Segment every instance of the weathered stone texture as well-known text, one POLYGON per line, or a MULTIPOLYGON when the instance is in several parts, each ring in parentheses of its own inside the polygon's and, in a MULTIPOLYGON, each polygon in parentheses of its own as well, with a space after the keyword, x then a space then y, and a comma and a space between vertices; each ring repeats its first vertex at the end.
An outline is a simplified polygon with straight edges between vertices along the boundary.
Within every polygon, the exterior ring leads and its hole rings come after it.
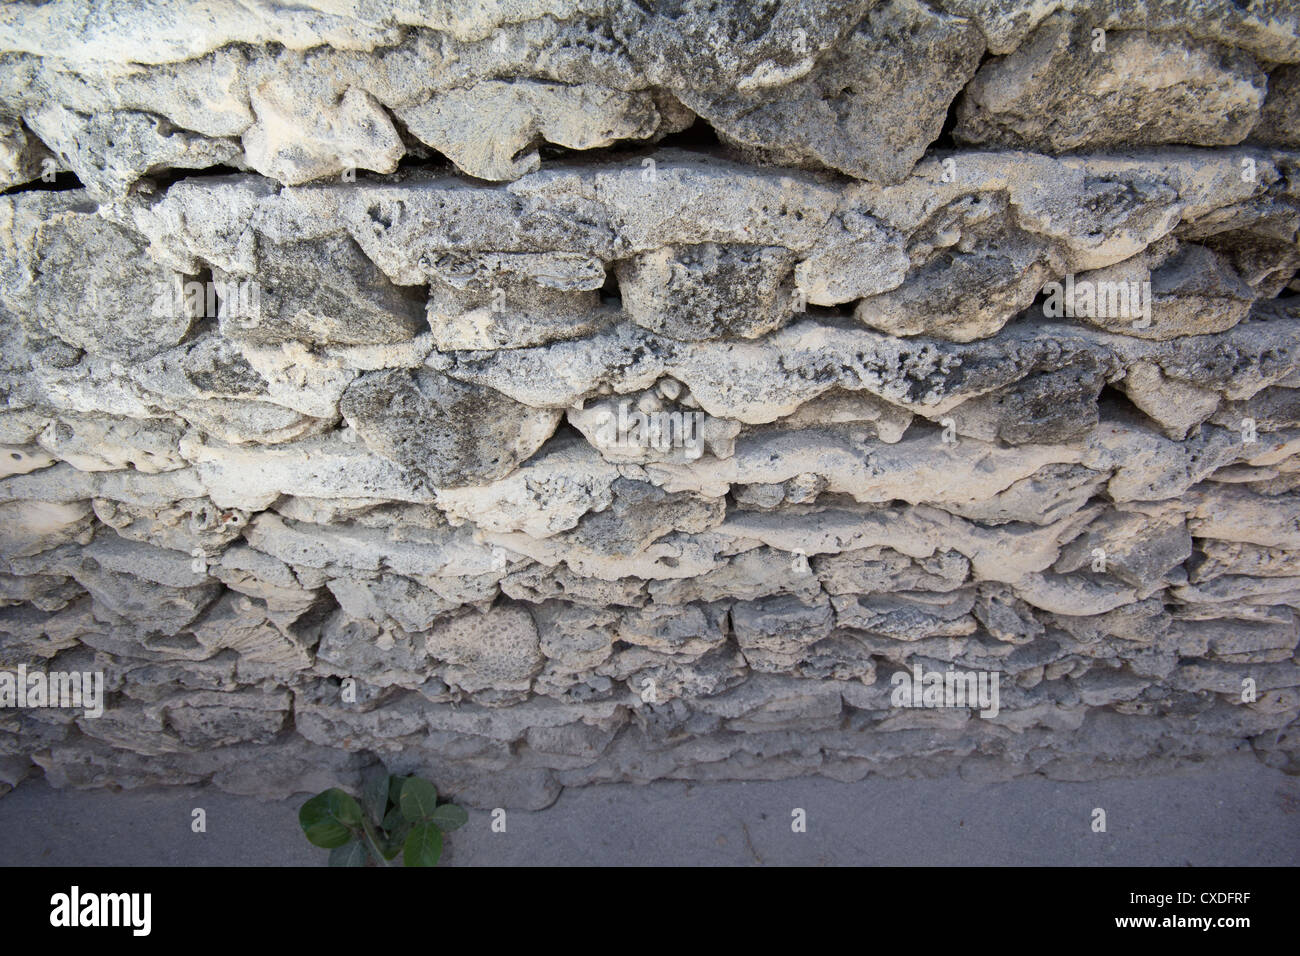
POLYGON ((1295 772, 1300 711, 1300 159, 1297 130, 1300 9, 1283 4, 846 0, 296 4, 146 4, 53 0, 0 7, 0 468, 0 667, 104 672, 105 713, 0 708, 0 788, 40 771, 58 787, 209 781, 240 793, 279 794, 349 782, 377 759, 397 772, 421 771, 468 804, 544 806, 564 787, 600 781, 1034 772, 1065 779, 1122 773, 1244 748, 1295 772), (893 677, 916 668, 998 675, 997 710, 898 706, 893 677), (1053 310, 1053 286, 1092 296, 1088 307, 1053 310), (1148 312, 1117 297, 1149 288, 1148 312))

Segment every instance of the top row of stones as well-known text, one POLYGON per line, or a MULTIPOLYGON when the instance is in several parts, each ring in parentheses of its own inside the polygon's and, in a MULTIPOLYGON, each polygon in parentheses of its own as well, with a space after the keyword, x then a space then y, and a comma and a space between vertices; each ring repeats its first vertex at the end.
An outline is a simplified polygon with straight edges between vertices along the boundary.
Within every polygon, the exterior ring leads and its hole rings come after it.
POLYGON ((1053 153, 1139 146, 1300 145, 1300 2, 1234 4, 1225 0, 1066 0, 1029 7, 1007 0, 516 0, 306 2, 276 7, 215 0, 139 5, 118 0, 53 0, 0 6, 0 187, 70 171, 101 197, 122 194, 148 174, 229 165, 293 185, 367 171, 391 174, 405 155, 427 160, 435 150, 468 175, 497 182, 516 179, 540 167, 544 143, 575 150, 652 143, 704 120, 724 145, 751 162, 823 169, 882 184, 900 182, 941 136, 952 112, 952 143, 1053 153))

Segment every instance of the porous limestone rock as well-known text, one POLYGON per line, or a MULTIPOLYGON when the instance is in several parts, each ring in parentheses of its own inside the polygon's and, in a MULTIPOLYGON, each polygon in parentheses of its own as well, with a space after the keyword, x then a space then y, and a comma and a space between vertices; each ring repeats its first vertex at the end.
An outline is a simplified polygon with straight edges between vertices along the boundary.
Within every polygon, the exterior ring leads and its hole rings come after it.
POLYGON ((426 368, 413 374, 403 371, 380 371, 366 374, 350 385, 340 400, 339 411, 363 442, 378 454, 429 479, 436 486, 454 486, 502 478, 540 447, 553 431, 561 414, 557 411, 530 409, 486 387, 459 382, 426 368))
POLYGON ((0 551, 0 667, 104 673, 105 710, 0 708, 0 791, 38 773, 58 787, 201 783, 268 796, 357 784, 366 768, 426 774, 448 795, 471 805, 544 807, 564 788, 600 782, 958 774, 1096 780, 1250 750, 1270 765, 1300 771, 1300 278, 1300 156, 1295 152, 1300 13, 1291 5, 1202 0, 1012 2, 1005 0, 550 0, 264 4, 53 0, 0 5, 0 551), (912 700, 898 686, 919 672, 999 680, 996 702, 912 700))
POLYGON ((1064 153, 1085 146, 1096 148, 1153 144, 1230 145, 1242 142, 1259 121, 1269 79, 1248 53, 1176 35, 1133 31, 1108 31, 1091 20, 1057 14, 1047 18, 1015 52, 984 64, 966 89, 959 108, 956 136, 967 142, 1064 153))

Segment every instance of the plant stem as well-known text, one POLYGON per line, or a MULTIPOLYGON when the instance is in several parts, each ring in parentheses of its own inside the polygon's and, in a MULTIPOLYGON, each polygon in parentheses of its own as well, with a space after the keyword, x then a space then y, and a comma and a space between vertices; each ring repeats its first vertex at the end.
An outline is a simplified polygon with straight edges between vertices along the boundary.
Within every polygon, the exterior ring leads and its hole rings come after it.
POLYGON ((366 838, 379 865, 387 867, 392 865, 390 862, 379 849, 373 829, 369 821, 363 816, 362 825, 366 838))

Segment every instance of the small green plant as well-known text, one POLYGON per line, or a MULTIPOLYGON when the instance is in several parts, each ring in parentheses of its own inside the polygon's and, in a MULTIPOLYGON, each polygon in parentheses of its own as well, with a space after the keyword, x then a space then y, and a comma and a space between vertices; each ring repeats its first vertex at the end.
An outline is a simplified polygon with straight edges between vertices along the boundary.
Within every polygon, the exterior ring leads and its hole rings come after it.
POLYGON ((443 851, 443 832, 455 830, 468 821, 468 814, 460 807, 451 803, 438 804, 438 795, 434 785, 419 777, 400 777, 377 772, 366 778, 360 800, 338 788, 327 789, 308 800, 299 811, 299 823, 308 840, 315 845, 330 850, 329 866, 391 866, 400 852, 404 866, 435 866, 443 851))

